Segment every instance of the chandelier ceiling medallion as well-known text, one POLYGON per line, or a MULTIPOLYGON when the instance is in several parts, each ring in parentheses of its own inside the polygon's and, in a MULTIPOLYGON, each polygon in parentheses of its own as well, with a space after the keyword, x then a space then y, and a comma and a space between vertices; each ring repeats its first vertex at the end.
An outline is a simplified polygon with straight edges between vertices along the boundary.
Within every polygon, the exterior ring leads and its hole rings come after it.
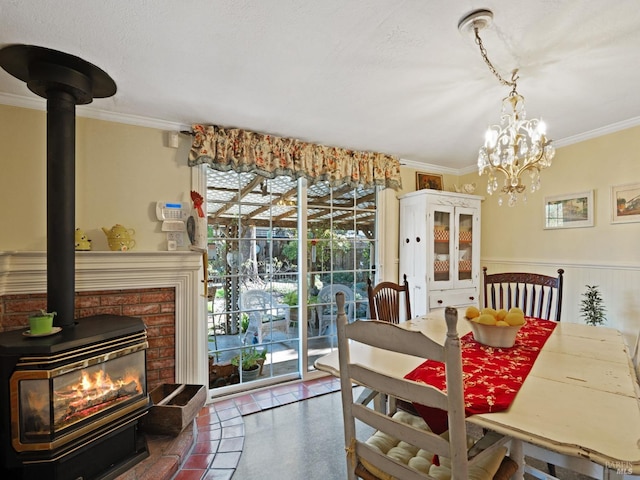
POLYGON ((518 194, 523 194, 523 201, 526 201, 526 186, 522 182, 521 175, 527 171, 530 176, 530 189, 532 193, 540 188, 540 170, 549 167, 555 154, 555 149, 546 135, 546 127, 543 121, 536 119, 527 120, 524 105, 524 97, 517 92, 518 69, 513 70, 510 80, 503 79, 489 59, 479 34, 480 30, 489 26, 493 18, 491 10, 481 9, 470 12, 459 21, 458 28, 461 32, 473 32, 482 57, 492 73, 501 84, 511 88, 510 94, 502 100, 502 108, 500 124, 490 126, 486 132, 484 145, 479 149, 478 162, 479 175, 488 174, 487 192, 491 195, 499 190, 498 204, 503 205, 502 193, 508 196, 508 206, 514 206, 517 202, 518 194), (500 189, 497 178, 499 171, 505 175, 504 183, 500 189))

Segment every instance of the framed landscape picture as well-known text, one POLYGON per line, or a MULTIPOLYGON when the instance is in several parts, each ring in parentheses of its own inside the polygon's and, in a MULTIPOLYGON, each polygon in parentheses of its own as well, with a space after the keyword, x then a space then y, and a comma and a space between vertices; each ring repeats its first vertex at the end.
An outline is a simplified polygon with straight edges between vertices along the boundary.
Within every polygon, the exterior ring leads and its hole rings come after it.
POLYGON ((416 172, 416 190, 427 189, 439 190, 443 190, 443 182, 442 175, 438 175, 416 172))
POLYGON ((578 227, 591 227, 594 225, 593 212, 593 190, 571 194, 552 196, 545 197, 544 207, 545 223, 545 229, 577 228, 578 227))
POLYGON ((612 223, 619 223, 640 222, 640 183, 634 183, 625 185, 613 186, 611 189, 611 203, 612 223))

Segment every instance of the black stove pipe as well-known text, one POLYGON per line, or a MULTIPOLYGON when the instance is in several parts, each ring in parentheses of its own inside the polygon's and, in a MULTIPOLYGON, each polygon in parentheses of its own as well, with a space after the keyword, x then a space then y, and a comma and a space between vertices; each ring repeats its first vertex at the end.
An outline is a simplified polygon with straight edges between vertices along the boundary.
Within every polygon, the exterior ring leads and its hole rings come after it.
POLYGON ((47 100, 47 281, 47 310, 57 312, 54 320, 55 326, 66 327, 74 325, 74 295, 68 292, 75 292, 75 250, 74 246, 75 212, 75 98, 65 91, 49 90, 47 100))
POLYGON ((0 66, 13 76, 27 83, 27 87, 33 92, 47 100, 47 311, 57 312, 53 325, 65 328, 74 326, 75 272, 75 253, 74 242, 75 220, 75 105, 91 103, 92 99, 110 97, 116 93, 116 83, 104 71, 80 58, 61 52, 41 47, 26 45, 11 45, 0 49, 0 66))

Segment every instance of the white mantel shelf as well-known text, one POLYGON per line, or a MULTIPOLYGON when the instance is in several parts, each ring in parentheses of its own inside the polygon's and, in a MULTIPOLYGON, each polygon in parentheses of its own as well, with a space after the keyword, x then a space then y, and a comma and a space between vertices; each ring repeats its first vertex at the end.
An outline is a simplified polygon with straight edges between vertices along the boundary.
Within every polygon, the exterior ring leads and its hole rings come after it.
MULTIPOLYGON (((175 288, 176 353, 176 382, 208 385, 207 339, 206 334, 203 261, 201 253, 192 251, 131 251, 123 252, 101 251, 82 251, 75 254, 75 291, 113 290, 143 288, 175 288)), ((12 252, 0 251, 0 296, 18 294, 42 293, 47 291, 47 253, 43 252, 16 251, 12 252)))

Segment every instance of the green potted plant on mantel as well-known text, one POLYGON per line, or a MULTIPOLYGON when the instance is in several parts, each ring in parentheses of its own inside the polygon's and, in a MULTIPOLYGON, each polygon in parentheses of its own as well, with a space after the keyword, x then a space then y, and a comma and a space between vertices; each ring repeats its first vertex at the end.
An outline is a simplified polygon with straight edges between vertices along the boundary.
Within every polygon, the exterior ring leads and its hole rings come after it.
POLYGON ((39 313, 30 315, 28 319, 30 328, 28 332, 30 336, 36 336, 49 335, 54 331, 53 326, 53 320, 57 313, 55 312, 47 312, 42 308, 39 313))
POLYGON ((256 379, 260 375, 262 374, 262 369, 267 353, 266 349, 258 349, 255 347, 249 347, 241 350, 240 354, 231 359, 231 363, 236 366, 240 366, 242 370, 242 375, 243 381, 248 381, 256 379))
POLYGON ((580 311, 584 319, 585 317, 586 324, 594 326, 603 324, 606 320, 605 313, 606 310, 604 306, 603 300, 597 286, 586 285, 587 290, 582 294, 583 298, 580 311))

